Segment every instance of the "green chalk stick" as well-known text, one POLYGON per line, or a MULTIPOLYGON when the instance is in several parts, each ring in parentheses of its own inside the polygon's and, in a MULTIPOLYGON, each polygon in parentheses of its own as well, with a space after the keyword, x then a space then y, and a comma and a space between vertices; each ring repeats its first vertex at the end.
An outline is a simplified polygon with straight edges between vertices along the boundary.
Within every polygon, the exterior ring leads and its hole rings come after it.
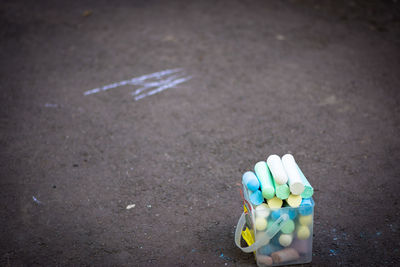
POLYGON ((295 228, 295 225, 293 220, 288 219, 284 224, 282 228, 281 229, 282 233, 287 234, 289 234, 293 232, 295 228))
POLYGON ((283 200, 288 198, 290 194, 290 190, 288 185, 286 184, 281 185, 277 184, 275 184, 275 187, 276 195, 278 198, 283 200))
POLYGON ((267 165, 265 161, 261 161, 257 163, 256 162, 254 169, 257 177, 260 183, 261 187, 262 194, 265 199, 272 199, 275 195, 275 189, 273 180, 271 172, 269 170, 267 165))
POLYGON ((302 198, 308 198, 312 197, 313 193, 314 193, 314 189, 313 188, 310 184, 305 176, 297 164, 296 164, 301 178, 303 182, 304 186, 304 190, 302 194, 301 195, 302 198))

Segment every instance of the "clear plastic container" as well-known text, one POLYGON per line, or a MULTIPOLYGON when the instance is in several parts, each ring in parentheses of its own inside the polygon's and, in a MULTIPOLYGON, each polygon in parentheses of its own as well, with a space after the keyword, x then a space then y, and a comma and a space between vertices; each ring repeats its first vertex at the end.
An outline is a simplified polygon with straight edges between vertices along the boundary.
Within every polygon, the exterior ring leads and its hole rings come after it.
POLYGON ((313 198, 303 199, 301 206, 297 208, 287 207, 283 207, 279 209, 272 209, 252 205, 249 200, 246 188, 244 186, 244 195, 246 210, 238 224, 237 234, 240 233, 247 242, 249 246, 242 249, 236 240, 236 244, 245 252, 255 252, 256 261, 258 266, 276 266, 308 263, 312 261, 313 222, 314 206, 313 198), (241 232, 245 224, 247 228, 247 233, 251 233, 251 237, 252 241, 248 241, 249 238, 244 238, 244 232, 241 232), (243 225, 239 225, 241 221, 243 225))

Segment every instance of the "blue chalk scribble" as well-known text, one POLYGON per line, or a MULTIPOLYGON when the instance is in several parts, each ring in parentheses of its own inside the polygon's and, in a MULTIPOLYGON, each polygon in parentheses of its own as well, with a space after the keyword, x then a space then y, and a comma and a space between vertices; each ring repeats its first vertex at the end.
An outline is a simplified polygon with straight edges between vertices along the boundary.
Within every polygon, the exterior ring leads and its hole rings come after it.
POLYGON ((230 261, 231 259, 232 258, 225 256, 222 252, 219 257, 225 260, 230 261))
POLYGON ((337 253, 334 249, 330 249, 330 253, 329 256, 336 256, 337 254, 337 253))

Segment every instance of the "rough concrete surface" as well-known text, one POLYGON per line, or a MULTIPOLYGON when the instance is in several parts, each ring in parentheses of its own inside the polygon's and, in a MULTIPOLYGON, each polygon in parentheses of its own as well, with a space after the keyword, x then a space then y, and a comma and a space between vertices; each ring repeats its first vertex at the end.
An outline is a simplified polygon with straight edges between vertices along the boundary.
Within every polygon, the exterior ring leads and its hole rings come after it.
POLYGON ((0 265, 7 266, 255 266, 254 255, 241 252, 233 242, 234 228, 242 211, 242 204, 237 185, 244 171, 251 170, 256 162, 271 154, 293 153, 316 190, 313 253, 312 266, 399 266, 400 242, 399 196, 400 188, 400 119, 399 2, 393 1, 148 1, 2 1, 0 5, 0 164, 1 185, 0 204, 0 265), (131 94, 138 86, 128 85, 85 96, 85 91, 115 82, 171 68, 182 68, 191 80, 136 102, 131 94), (135 204, 135 208, 125 209, 128 204, 135 204))

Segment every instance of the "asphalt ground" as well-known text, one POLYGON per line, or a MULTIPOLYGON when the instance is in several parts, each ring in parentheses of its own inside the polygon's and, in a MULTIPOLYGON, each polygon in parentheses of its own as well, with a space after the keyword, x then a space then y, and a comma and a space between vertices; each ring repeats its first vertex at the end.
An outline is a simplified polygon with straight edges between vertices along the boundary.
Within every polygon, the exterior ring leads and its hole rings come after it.
POLYGON ((312 266, 399 266, 400 227, 399 208, 400 147, 399 2, 393 1, 149 1, 3 1, 0 5, 0 206, 0 264, 4 266, 255 266, 254 255, 241 252, 234 244, 234 228, 242 211, 242 204, 237 186, 243 173, 271 154, 292 153, 315 189, 315 210, 312 266), (189 79, 171 88, 135 101, 131 93, 141 88, 138 84, 129 84, 84 96, 88 90, 131 78, 180 67, 179 76, 189 79))

